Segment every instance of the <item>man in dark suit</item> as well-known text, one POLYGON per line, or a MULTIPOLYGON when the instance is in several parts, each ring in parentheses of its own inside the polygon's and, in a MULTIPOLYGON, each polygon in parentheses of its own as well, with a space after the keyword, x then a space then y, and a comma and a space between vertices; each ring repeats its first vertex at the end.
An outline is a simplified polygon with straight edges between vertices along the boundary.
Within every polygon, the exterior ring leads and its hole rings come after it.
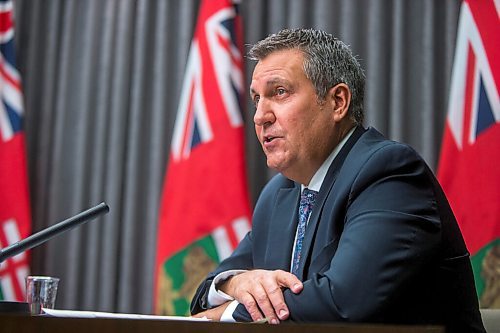
POLYGON ((257 43, 250 51, 250 57, 258 61, 252 76, 251 95, 256 107, 254 118, 256 133, 266 155, 268 166, 280 172, 264 188, 255 207, 252 231, 245 237, 231 256, 220 264, 200 286, 192 302, 192 314, 219 320, 255 321, 265 318, 272 323, 288 320, 303 322, 371 322, 405 324, 443 324, 450 331, 483 332, 469 256, 455 218, 439 185, 431 171, 419 155, 408 146, 388 140, 373 128, 363 129, 363 109, 364 75, 359 63, 345 44, 320 30, 284 30, 257 43))

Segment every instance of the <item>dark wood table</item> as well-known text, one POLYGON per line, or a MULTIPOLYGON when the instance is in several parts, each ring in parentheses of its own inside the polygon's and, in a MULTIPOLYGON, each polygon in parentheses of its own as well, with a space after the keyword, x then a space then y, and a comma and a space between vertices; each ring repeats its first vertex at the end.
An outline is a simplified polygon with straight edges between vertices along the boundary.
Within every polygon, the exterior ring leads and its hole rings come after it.
POLYGON ((35 316, 0 314, 0 332, 19 333, 40 333, 44 332, 51 333, 74 333, 103 332, 112 333, 116 332, 125 333, 139 332, 158 333, 174 332, 179 333, 188 332, 231 333, 235 332, 242 333, 258 332, 267 333, 321 333, 325 332, 336 333, 445 333, 444 327, 428 326, 409 326, 354 324, 306 324, 284 323, 280 325, 208 322, 200 322, 169 320, 163 320, 107 318, 64 318, 44 316, 35 316))

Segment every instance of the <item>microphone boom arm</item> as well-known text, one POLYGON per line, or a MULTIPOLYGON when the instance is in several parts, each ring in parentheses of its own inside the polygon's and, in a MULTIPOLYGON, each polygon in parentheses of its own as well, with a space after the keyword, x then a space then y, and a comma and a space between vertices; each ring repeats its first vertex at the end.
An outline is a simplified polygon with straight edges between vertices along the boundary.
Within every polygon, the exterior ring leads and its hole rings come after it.
POLYGON ((55 236, 61 233, 86 222, 96 217, 101 214, 109 212, 109 206, 103 202, 98 205, 82 212, 76 215, 58 223, 40 231, 28 237, 5 248, 0 250, 0 263, 9 258, 43 243, 55 236))

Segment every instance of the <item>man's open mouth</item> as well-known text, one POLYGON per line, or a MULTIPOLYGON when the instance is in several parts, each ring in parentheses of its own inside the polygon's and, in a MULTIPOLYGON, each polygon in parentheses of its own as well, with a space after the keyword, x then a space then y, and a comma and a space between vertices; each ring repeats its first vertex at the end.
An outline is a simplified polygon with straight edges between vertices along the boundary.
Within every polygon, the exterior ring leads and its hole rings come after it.
POLYGON ((268 143, 274 140, 276 137, 272 136, 265 136, 264 138, 264 142, 267 143, 268 143))

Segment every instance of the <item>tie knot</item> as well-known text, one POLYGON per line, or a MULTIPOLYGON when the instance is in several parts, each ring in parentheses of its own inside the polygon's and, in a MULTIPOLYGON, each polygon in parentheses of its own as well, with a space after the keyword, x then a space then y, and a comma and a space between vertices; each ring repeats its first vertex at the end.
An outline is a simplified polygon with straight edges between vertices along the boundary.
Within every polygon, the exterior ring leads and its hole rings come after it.
POLYGON ((305 187, 301 194, 301 205, 306 205, 311 208, 314 204, 316 196, 317 196, 318 192, 311 190, 305 187))

